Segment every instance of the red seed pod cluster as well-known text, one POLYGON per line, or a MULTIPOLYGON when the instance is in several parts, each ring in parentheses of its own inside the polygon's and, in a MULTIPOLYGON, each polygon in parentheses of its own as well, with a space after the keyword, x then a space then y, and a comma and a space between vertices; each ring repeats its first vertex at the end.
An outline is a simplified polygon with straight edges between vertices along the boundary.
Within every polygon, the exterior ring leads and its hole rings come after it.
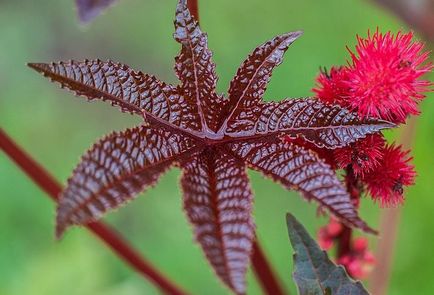
POLYGON ((394 36, 390 31, 383 35, 377 30, 373 35, 369 34, 366 39, 359 37, 355 53, 351 52, 352 64, 349 68, 347 85, 349 89, 349 102, 353 109, 357 109, 361 116, 379 117, 397 123, 404 123, 406 118, 410 115, 419 115, 417 104, 426 97, 423 93, 428 91, 431 84, 428 80, 421 80, 421 76, 433 69, 431 64, 424 64, 428 57, 428 52, 423 52, 424 44, 420 42, 413 42, 413 32, 405 34, 399 32, 394 36))
POLYGON ((397 123, 404 123, 408 116, 419 114, 417 104, 426 97, 424 93, 430 90, 432 85, 431 81, 420 79, 423 75, 431 71, 432 63, 425 63, 428 57, 428 52, 424 50, 424 44, 413 40, 413 32, 405 34, 398 32, 395 36, 390 32, 383 34, 377 30, 372 36, 369 32, 366 39, 359 37, 355 52, 349 50, 351 58, 347 66, 331 68, 330 72, 323 70, 317 78, 317 86, 313 90, 322 101, 339 104, 357 111, 361 117, 373 117, 380 118, 397 123))
POLYGON ((400 147, 393 144, 384 147, 382 157, 376 169, 371 172, 364 175, 362 179, 366 184, 367 189, 374 201, 379 201, 381 206, 395 206, 403 203, 403 187, 413 185, 416 173, 413 166, 409 162, 413 159, 408 155, 410 151, 402 151, 400 147))
POLYGON ((356 279, 361 279, 365 278, 371 271, 375 264, 375 258, 373 254, 368 249, 368 243, 367 239, 362 237, 358 237, 352 241, 350 251, 346 254, 342 256, 338 259, 337 263, 343 265, 349 274, 351 276, 356 279))
POLYGON ((344 227, 339 221, 334 218, 330 218, 330 220, 328 224, 320 228, 318 232, 317 238, 319 246, 324 250, 330 250, 334 245, 335 240, 340 236, 342 232, 344 227))
MULTIPOLYGON (((417 104, 426 97, 424 93, 431 90, 432 82, 422 79, 423 75, 431 71, 432 64, 426 62, 429 53, 424 50, 424 44, 413 40, 413 33, 404 34, 399 32, 395 35, 390 32, 383 34, 377 30, 374 34, 369 33, 367 38, 357 37, 358 43, 354 52, 349 49, 351 59, 346 66, 338 67, 332 67, 330 71, 322 70, 317 79, 317 84, 313 91, 321 101, 340 105, 358 113, 361 118, 373 117, 391 121, 397 124, 403 124, 409 115, 419 115, 417 104)), ((378 201, 383 206, 394 206, 402 203, 404 187, 414 184, 415 172, 408 151, 402 151, 394 144, 388 145, 381 134, 373 134, 348 146, 333 151, 333 156, 338 168, 346 169, 351 168, 356 177, 363 183, 367 191, 374 201, 378 201)))
MULTIPOLYGON (((351 276, 356 279, 362 279, 366 277, 375 264, 375 259, 373 254, 368 249, 368 240, 360 236, 352 240, 350 235, 348 240, 347 238, 348 245, 345 245, 343 252, 338 250, 338 257, 336 258, 336 262, 344 266, 349 274, 351 276)), ((333 246, 337 246, 345 240, 343 237, 346 233, 344 232, 352 229, 347 228, 334 218, 330 218, 329 223, 319 229, 317 238, 320 246, 323 250, 330 250, 333 246)))

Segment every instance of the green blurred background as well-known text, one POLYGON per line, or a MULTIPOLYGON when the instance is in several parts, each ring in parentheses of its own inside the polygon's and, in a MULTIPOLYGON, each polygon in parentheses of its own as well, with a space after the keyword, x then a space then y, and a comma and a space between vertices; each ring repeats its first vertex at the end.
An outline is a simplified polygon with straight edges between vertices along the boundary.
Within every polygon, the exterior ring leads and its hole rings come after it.
MULTIPOLYGON (((112 59, 156 75, 165 81, 177 83, 171 67, 179 46, 172 38, 175 0, 123 0, 87 27, 78 25, 73 1, 0 0, 0 125, 61 181, 65 182, 81 155, 94 141, 113 129, 118 130, 140 123, 139 118, 124 114, 104 103, 89 103, 61 90, 25 66, 26 62, 51 61, 90 58, 112 59)), ((366 35, 367 29, 396 30, 408 28, 395 17, 366 1, 268 0, 231 0, 199 1, 202 28, 207 32, 220 77, 218 90, 224 92, 238 65, 254 47, 277 34, 302 28, 306 33, 289 49, 284 63, 276 70, 265 99, 276 99, 310 95, 319 66, 342 65, 348 57, 345 46, 354 46, 356 34, 366 35)), ((4 154, 0 154, 0 294, 76 295, 80 294, 160 294, 157 289, 132 271, 84 229, 72 229, 60 243, 54 240, 54 205, 4 154)), ((162 178, 158 185, 124 208, 107 216, 106 220, 122 232, 147 257, 162 271, 193 294, 230 294, 214 276, 192 236, 192 232, 182 211, 181 196, 178 188, 179 170, 173 170, 162 178)), ((434 102, 431 95, 422 105, 423 111, 418 123, 414 156, 419 175, 416 186, 409 190, 400 224, 389 294, 433 294, 434 258, 433 254, 434 231, 432 187, 434 159, 432 152, 434 144, 434 102)), ((250 173, 255 193, 255 215, 259 236, 265 250, 287 288, 295 291, 291 278, 292 258, 284 218, 286 212, 293 212, 313 234, 326 219, 316 217, 316 206, 303 201, 296 193, 286 191, 255 173, 250 173)), ((368 199, 363 202, 361 215, 377 228, 380 210, 368 199)), ((262 294, 250 271, 248 294, 262 294)), ((387 134, 391 139, 399 134, 399 130, 387 134)), ((371 238, 373 247, 377 243, 371 238)))

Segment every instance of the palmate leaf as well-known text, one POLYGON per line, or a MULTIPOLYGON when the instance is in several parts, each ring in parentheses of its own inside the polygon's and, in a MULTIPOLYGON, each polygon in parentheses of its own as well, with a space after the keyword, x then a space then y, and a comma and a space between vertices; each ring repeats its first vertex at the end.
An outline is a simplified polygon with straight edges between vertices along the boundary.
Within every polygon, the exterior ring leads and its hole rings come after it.
POLYGON ((183 172, 181 183, 184 194, 184 208, 194 228, 197 240, 202 247, 208 259, 221 279, 238 294, 245 294, 245 277, 254 238, 254 227, 252 217, 252 195, 244 164, 232 157, 212 149, 208 149, 201 153, 198 157, 191 160, 182 166, 183 172))
POLYGON ((86 153, 68 181, 67 187, 62 194, 58 205, 56 234, 59 238, 68 226, 75 224, 84 224, 99 218, 107 211, 117 208, 136 196, 141 191, 153 185, 164 172, 192 150, 194 143, 191 139, 181 137, 174 133, 142 126, 109 135, 97 143, 86 153))
POLYGON ((236 143, 231 145, 231 150, 236 156, 246 162, 249 167, 258 171, 280 183, 286 188, 300 191, 307 200, 313 200, 319 203, 323 208, 328 208, 331 213, 350 226, 357 227, 371 233, 376 233, 359 218, 356 210, 352 204, 350 197, 344 186, 338 179, 335 173, 317 154, 298 145, 285 143, 275 139, 261 142, 249 143, 236 143))
POLYGON ((293 276, 298 288, 300 295, 367 295, 369 294, 360 282, 353 281, 347 274, 343 267, 335 265, 328 257, 327 253, 321 249, 313 239, 309 235, 305 228, 298 222, 294 216, 289 213, 287 215, 287 223, 290 240, 295 252, 294 257, 295 269, 293 276))
POLYGON ((254 236, 254 228, 251 214, 252 196, 245 166, 257 170, 289 189, 295 189, 308 199, 316 201, 345 223, 370 232, 374 232, 358 216, 349 196, 330 167, 312 150, 315 146, 333 148, 344 146, 360 138, 393 125, 387 122, 368 118, 360 119, 354 114, 337 106, 324 105, 312 99, 285 100, 279 103, 264 103, 262 99, 273 70, 280 64, 289 45, 301 35, 299 31, 278 36, 255 49, 242 65, 232 81, 227 99, 215 93, 217 78, 211 52, 208 47, 207 35, 203 33, 187 8, 185 0, 180 0, 177 6, 174 37, 181 45, 181 50, 175 61, 175 70, 181 85, 173 86, 160 81, 153 76, 136 71, 125 65, 108 61, 90 60, 52 63, 30 63, 30 67, 64 87, 90 100, 98 99, 106 101, 126 112, 142 116, 146 125, 110 135, 97 143, 85 154, 70 178, 58 205, 57 234, 61 235, 70 225, 84 224, 99 218, 107 211, 118 207, 155 183, 163 172, 176 165, 182 168, 181 184, 184 194, 184 208, 193 226, 198 241, 216 273, 227 286, 237 294, 246 293, 245 277, 254 236), (296 138, 292 144, 282 144, 279 137, 286 134, 296 138))
POLYGON ((81 22, 85 23, 89 22, 95 18, 97 16, 104 10, 115 2, 117 0, 76 0, 76 5, 79 18, 81 22))

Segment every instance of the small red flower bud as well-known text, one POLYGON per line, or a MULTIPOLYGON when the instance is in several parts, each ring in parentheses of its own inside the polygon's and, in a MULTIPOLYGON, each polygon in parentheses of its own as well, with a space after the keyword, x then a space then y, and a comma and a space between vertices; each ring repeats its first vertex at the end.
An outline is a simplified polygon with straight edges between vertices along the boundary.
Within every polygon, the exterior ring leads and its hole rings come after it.
POLYGON ((339 167, 343 169, 350 165, 354 172, 355 176, 363 176, 363 174, 370 171, 377 166, 382 155, 382 151, 385 143, 384 137, 380 134, 372 134, 374 135, 369 135, 364 139, 358 141, 346 147, 337 149, 334 152, 335 159, 339 167))
POLYGON ((329 223, 326 227, 328 233, 332 238, 336 238, 339 234, 340 235, 343 229, 343 225, 337 220, 334 218, 330 218, 330 222, 329 223))
POLYGON ((366 251, 368 246, 368 241, 367 239, 362 237, 359 237, 355 239, 354 240, 352 243, 352 247, 355 252, 362 253, 366 251))
POLYGON ((403 192, 405 186, 413 185, 416 174, 414 166, 410 164, 412 157, 409 157, 409 151, 402 151, 400 146, 396 146, 393 144, 384 148, 384 154, 378 166, 372 171, 364 175, 363 179, 371 196, 374 201, 379 201, 382 206, 395 206, 402 203, 404 199, 403 192))
POLYGON ((352 242, 352 247, 349 253, 342 256, 338 259, 337 263, 343 265, 347 271, 350 276, 356 279, 362 279, 366 277, 370 272, 372 270, 375 263, 375 259, 372 253, 368 249, 368 241, 364 238, 358 238, 352 242))
POLYGON ((318 230, 317 239, 320 246, 323 250, 329 250, 333 245, 336 238, 341 234, 343 229, 343 225, 337 220, 334 218, 330 218, 330 220, 328 224, 322 227, 318 230))
POLYGON ((332 249, 334 241, 329 235, 326 228, 323 227, 319 229, 317 236, 318 243, 321 248, 321 249, 326 250, 332 249))
POLYGON ((326 69, 322 70, 316 79, 317 83, 316 88, 311 89, 317 96, 320 100, 326 103, 334 104, 338 104, 344 107, 348 107, 349 105, 348 99, 349 93, 349 88, 347 84, 348 78, 348 70, 344 67, 332 67, 329 74, 326 69))

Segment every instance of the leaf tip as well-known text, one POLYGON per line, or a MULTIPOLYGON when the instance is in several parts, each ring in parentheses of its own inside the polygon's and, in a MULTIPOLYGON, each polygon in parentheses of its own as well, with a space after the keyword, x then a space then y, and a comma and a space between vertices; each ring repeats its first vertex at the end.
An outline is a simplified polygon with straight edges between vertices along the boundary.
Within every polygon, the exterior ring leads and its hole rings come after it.
POLYGON ((56 220, 55 235, 56 240, 61 240, 65 232, 67 227, 63 224, 56 220))
POLYGON ((286 215, 286 221, 290 237, 292 236, 292 231, 299 225, 300 225, 298 221, 293 214, 292 214, 288 212, 286 215))
POLYGON ((292 214, 288 212, 287 214, 286 212, 286 220, 289 224, 289 222, 293 223, 295 219, 293 215, 292 214))
POLYGON ((49 65, 45 63, 27 63, 26 65, 34 70, 38 72, 43 73, 47 71, 49 67, 49 65))
POLYGON ((368 228, 364 229, 365 232, 370 234, 377 235, 379 234, 378 230, 372 228, 368 226, 366 227, 368 228))
POLYGON ((389 121, 383 120, 378 120, 379 124, 381 129, 387 129, 396 128, 397 126, 398 125, 394 123, 389 121))
POLYGON ((70 226, 72 223, 68 220, 65 217, 64 211, 62 207, 59 202, 59 204, 56 211, 56 216, 55 235, 56 239, 59 240, 62 238, 65 232, 70 226))
POLYGON ((302 30, 299 30, 295 31, 287 33, 287 36, 293 38, 294 40, 298 38, 304 34, 304 31, 302 30))
POLYGON ((349 222, 346 220, 337 216, 336 216, 340 221, 350 227, 354 227, 359 229, 366 233, 376 235, 378 235, 379 232, 376 230, 370 227, 368 224, 358 217, 357 216, 356 220, 351 220, 351 222, 349 222))
POLYGON ((303 31, 301 30, 297 31, 289 32, 280 36, 283 37, 283 43, 285 47, 286 48, 287 48, 301 36, 303 35, 303 31))
POLYGON ((177 6, 177 12, 181 12, 185 10, 188 10, 187 4, 187 0, 179 0, 177 6))

